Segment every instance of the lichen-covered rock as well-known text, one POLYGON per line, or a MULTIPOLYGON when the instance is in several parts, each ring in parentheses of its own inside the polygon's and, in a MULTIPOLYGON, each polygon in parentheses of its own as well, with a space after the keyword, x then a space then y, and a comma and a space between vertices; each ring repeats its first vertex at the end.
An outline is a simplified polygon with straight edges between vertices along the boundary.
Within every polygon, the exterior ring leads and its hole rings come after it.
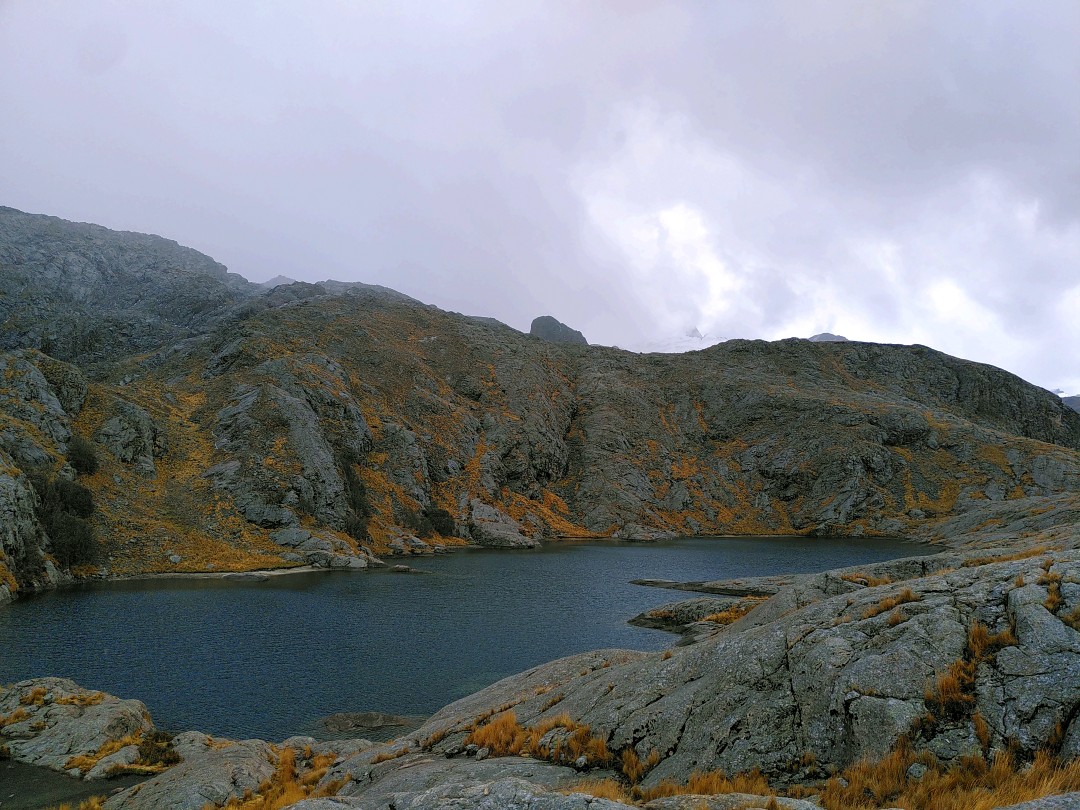
POLYGON ((96 768, 106 747, 126 740, 134 741, 154 728, 145 706, 141 701, 116 697, 84 689, 67 679, 49 677, 22 681, 8 688, 0 688, 0 740, 14 760, 88 778, 101 778, 108 775, 104 770, 96 768))

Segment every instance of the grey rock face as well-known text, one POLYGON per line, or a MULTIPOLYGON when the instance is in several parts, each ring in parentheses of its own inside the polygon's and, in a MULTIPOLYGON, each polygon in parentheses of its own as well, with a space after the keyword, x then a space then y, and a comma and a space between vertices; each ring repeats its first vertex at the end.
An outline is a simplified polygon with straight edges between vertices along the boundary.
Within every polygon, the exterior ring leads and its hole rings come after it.
MULTIPOLYGON (((996 633, 1015 627, 1016 641, 980 664, 973 690, 974 703, 990 725, 992 748, 1004 748, 1014 738, 1028 752, 1046 744, 1057 723, 1075 723, 1073 710, 1080 705, 1080 634, 1043 606, 1048 591, 1038 584, 1041 558, 975 566, 927 576, 928 567, 957 561, 952 554, 937 561, 934 557, 883 565, 878 574, 891 570, 898 583, 862 588, 831 574, 815 576, 778 594, 741 623, 695 645, 677 649, 670 656, 599 652, 551 663, 506 680, 440 711, 415 736, 450 730, 440 745, 452 746, 461 739, 455 732, 489 707, 510 704, 526 726, 547 714, 565 712, 604 736, 611 751, 633 746, 642 759, 655 749, 666 756, 644 781, 648 785, 666 777, 682 778, 694 768, 738 773, 756 767, 778 777, 807 750, 825 767, 842 767, 861 757, 880 757, 928 711, 925 696, 937 677, 965 654, 968 631, 977 620, 996 633), (885 598, 903 594, 905 572, 920 571, 909 583, 918 599, 887 610, 878 606, 885 598), (556 706, 545 709, 547 691, 564 695, 556 706)), ((947 761, 979 749, 969 714, 922 732, 915 742, 947 761)), ((1054 571, 1067 579, 1080 571, 1080 551, 1054 552, 1054 571)), ((1080 598, 1079 588, 1058 612, 1064 616, 1080 598)))
MULTIPOLYGON (((153 730, 153 726, 144 704, 137 700, 123 700, 116 697, 83 689, 70 680, 59 678, 38 678, 17 683, 9 688, 0 688, 0 718, 23 717, 0 728, 0 739, 14 760, 90 778, 103 778, 108 768, 94 768, 84 775, 77 767, 69 767, 70 759, 79 756, 93 757, 108 743, 153 730)), ((124 748, 113 757, 114 764, 130 756, 132 752, 124 748)))
POLYGON ((577 793, 564 794, 542 789, 533 783, 521 779, 505 778, 494 782, 476 785, 446 784, 418 793, 402 793, 394 795, 392 806, 397 810, 632 810, 630 805, 577 793))
POLYGON ((576 345, 589 345, 582 333, 562 323, 553 317, 545 315, 535 318, 531 325, 529 334, 547 341, 555 343, 564 343, 576 345))
POLYGON ((220 806, 232 798, 242 797, 246 791, 254 791, 274 774, 276 758, 269 744, 258 740, 247 740, 192 754, 181 763, 143 783, 109 798, 105 803, 105 810, 152 810, 156 808, 171 808, 175 810, 200 810, 208 804, 220 806))
POLYGON ((155 458, 164 454, 168 448, 165 434, 144 409, 132 403, 117 399, 116 404, 117 414, 106 421, 94 438, 104 446, 119 460, 133 465, 137 470, 151 477, 156 476, 155 458))
POLYGON ((35 514, 36 497, 30 484, 7 453, 0 450, 0 514, 4 516, 0 524, 0 605, 13 599, 20 589, 34 589, 53 584, 45 565, 44 551, 46 540, 35 514))
POLYGON ((540 545, 538 541, 524 535, 520 524, 496 508, 477 499, 473 499, 470 504, 471 514, 469 526, 474 540, 480 545, 495 548, 531 548, 540 545))
POLYGON ((1074 810, 1080 806, 1080 792, 1070 792, 1070 793, 1047 797, 1040 799, 1012 805, 1001 810, 1074 810))
POLYGON ((192 335, 223 318, 230 309, 258 289, 205 255, 161 237, 118 231, 0 207, 0 321, 6 325, 0 336, 0 348, 34 347, 58 359, 83 363, 94 363, 148 350, 192 335))

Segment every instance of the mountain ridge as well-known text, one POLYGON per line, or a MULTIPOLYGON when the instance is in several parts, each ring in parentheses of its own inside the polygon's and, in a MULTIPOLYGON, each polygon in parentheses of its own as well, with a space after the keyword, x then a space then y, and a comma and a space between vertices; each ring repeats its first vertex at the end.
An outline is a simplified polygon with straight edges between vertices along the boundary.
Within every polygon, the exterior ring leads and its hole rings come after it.
MULTIPOLYGON (((114 340, 63 361, 39 352, 42 329, 5 330, 7 383, 0 391, 0 449, 15 528, 4 542, 8 575, 24 591, 76 577, 309 565, 364 567, 387 555, 430 552, 433 546, 469 542, 500 546, 528 546, 561 536, 652 538, 672 534, 934 534, 937 523, 977 515, 988 504, 1054 496, 1080 487, 1080 418, 1053 395, 997 368, 957 359, 925 347, 838 342, 731 340, 692 354, 640 355, 612 348, 547 343, 488 319, 456 315, 374 285, 345 285, 335 291, 302 282, 273 288, 213 286, 213 305, 181 321, 164 311, 196 274, 142 261, 125 233, 87 245, 78 228, 64 255, 72 258, 45 280, 65 293, 53 298, 24 271, 18 290, 57 322, 86 279, 71 267, 138 277, 150 295, 137 323, 166 323, 150 340, 114 340), (100 555, 85 566, 58 566, 26 475, 38 467, 80 482, 93 493, 100 555), (101 463, 99 471, 77 476, 67 462, 72 434, 88 439, 101 463)), ((99 291, 76 302, 87 329, 115 304, 99 291)), ((55 222, 46 219, 40 255, 55 242, 55 222)))

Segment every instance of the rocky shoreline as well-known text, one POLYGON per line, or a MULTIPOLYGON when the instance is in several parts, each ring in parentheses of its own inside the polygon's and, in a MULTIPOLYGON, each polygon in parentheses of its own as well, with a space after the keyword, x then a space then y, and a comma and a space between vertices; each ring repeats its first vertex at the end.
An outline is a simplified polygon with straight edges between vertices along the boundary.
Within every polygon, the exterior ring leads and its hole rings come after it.
POLYGON ((92 780, 143 768, 162 772, 105 800, 105 810, 220 807, 248 791, 272 791, 284 756, 310 797, 289 806, 302 810, 338 808, 526 808, 613 810, 635 804, 656 810, 766 806, 777 792, 776 807, 816 808, 801 796, 826 795, 860 758, 880 759, 909 746, 913 764, 944 771, 976 758, 1010 755, 1022 763, 1050 751, 1063 763, 1075 762, 1080 750, 1080 534, 1074 525, 1050 544, 1034 539, 1005 548, 954 551, 790 578, 769 578, 777 592, 765 598, 765 582, 708 583, 735 595, 698 597, 666 607, 674 627, 710 623, 714 628, 660 654, 607 650, 573 656, 515 675, 446 707, 416 729, 388 742, 291 738, 280 743, 217 740, 194 731, 177 734, 168 745, 182 760, 176 764, 152 764, 142 742, 156 732, 142 703, 86 691, 63 679, 37 679, 0 690, 0 738, 8 756, 92 780), (651 796, 665 784, 685 784, 694 772, 740 775, 757 769, 767 792, 711 797, 651 796), (621 786, 625 800, 602 799, 581 791, 601 783, 621 786), (749 600, 754 603, 729 622, 706 621, 704 611, 720 614, 749 600), (501 725, 513 731, 509 749, 489 731, 501 725))

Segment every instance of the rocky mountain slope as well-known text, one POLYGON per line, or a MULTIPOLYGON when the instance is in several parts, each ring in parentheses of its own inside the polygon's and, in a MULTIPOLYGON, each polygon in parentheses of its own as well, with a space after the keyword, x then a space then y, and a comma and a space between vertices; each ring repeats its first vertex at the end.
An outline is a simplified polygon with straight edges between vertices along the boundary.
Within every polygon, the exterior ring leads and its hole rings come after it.
POLYGON ((0 216, 5 346, 0 404, 0 504, 13 518, 4 525, 0 594, 73 577, 168 571, 232 570, 304 564, 363 567, 379 555, 416 552, 459 542, 522 547, 563 535, 647 538, 666 533, 738 533, 933 534, 939 521, 977 515, 985 508, 1075 491, 1080 483, 1080 417, 1054 396, 996 368, 962 361, 924 347, 845 343, 730 341, 690 355, 639 355, 603 347, 551 344, 487 319, 444 312, 388 290, 365 285, 293 284, 267 290, 236 280, 210 259, 163 240, 6 211, 0 216), (57 554, 75 541, 52 538, 76 518, 97 531, 92 553, 57 554), (72 436, 86 440, 98 463, 82 473, 70 462, 72 436), (94 508, 79 516, 78 488, 89 491, 94 508), (96 329, 109 336, 89 345, 74 339, 96 329), (55 495, 45 515, 42 488, 55 495), (25 301, 34 301, 33 317, 23 315, 25 301))
POLYGON ((1072 410, 1080 412, 1080 396, 1068 396, 1061 399, 1072 410))

